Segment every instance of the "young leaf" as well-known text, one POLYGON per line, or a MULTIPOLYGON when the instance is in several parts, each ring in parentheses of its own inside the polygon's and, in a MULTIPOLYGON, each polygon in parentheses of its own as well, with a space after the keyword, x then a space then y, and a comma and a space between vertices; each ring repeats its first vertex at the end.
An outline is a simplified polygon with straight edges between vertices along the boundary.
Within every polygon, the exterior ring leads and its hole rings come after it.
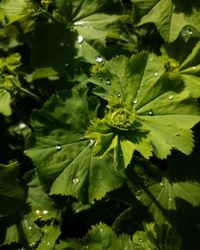
POLYGON ((174 41, 178 36, 182 29, 187 26, 193 26, 196 30, 200 31, 200 21, 198 20, 198 16, 200 12, 199 7, 200 7, 199 3, 195 0, 189 2, 185 1, 185 2, 177 0, 173 1, 174 0, 153 0, 149 1, 143 0, 132 0, 135 6, 138 11, 142 16, 138 24, 138 25, 142 25, 148 23, 154 23, 161 35, 165 41, 170 42, 174 41))
MULTIPOLYGON (((97 95, 108 101, 108 109, 111 105, 111 114, 105 115, 107 121, 119 129, 111 138, 109 142, 108 138, 106 143, 111 145, 113 142, 114 135, 123 135, 122 140, 133 142, 132 151, 137 150, 147 158, 151 155, 151 149, 158 158, 164 158, 169 155, 172 148, 175 148, 186 154, 190 154, 193 147, 193 139, 191 129, 200 119, 198 106, 187 91, 183 89, 179 79, 175 77, 162 76, 165 72, 164 65, 161 59, 155 56, 145 53, 141 53, 133 56, 129 59, 125 57, 117 57, 105 63, 105 66, 101 68, 97 75, 93 76, 90 80, 97 86, 94 92, 97 95), (120 108, 126 113, 126 118, 118 115, 116 119, 120 120, 123 125, 117 126, 113 123, 112 119, 120 108), (130 116, 134 116, 134 122, 132 121, 131 125, 124 125, 129 123, 130 116), (124 136, 127 132, 129 136, 124 136), (152 145, 149 148, 148 144, 152 145)), ((99 121, 100 129, 97 123, 89 129, 89 134, 91 138, 98 139, 99 143, 102 144, 100 151, 102 155, 106 150, 110 149, 108 145, 105 148, 105 144, 102 140, 100 133, 104 135, 112 132, 107 125, 103 126, 104 120, 99 121)), ((111 148, 114 148, 118 144, 112 144, 111 148)), ((96 147, 99 147, 97 142, 96 147)))
POLYGON ((6 116, 10 116, 12 114, 11 105, 12 101, 10 93, 6 90, 4 89, 0 89, 0 113, 1 113, 6 116))
POLYGON ((0 212, 0 217, 9 215, 18 211, 23 204, 24 200, 24 193, 22 189, 18 183, 17 182, 17 177, 19 169, 19 167, 17 163, 16 162, 9 165, 6 165, 0 164, 0 197, 1 201, 0 212))
POLYGON ((83 138, 90 119, 94 116, 96 107, 96 100, 88 101, 85 91, 73 91, 71 97, 64 92, 53 96, 45 105, 41 112, 34 112, 32 125, 35 130, 35 138, 30 140, 31 145, 25 152, 33 161, 36 165, 39 176, 43 184, 50 194, 71 195, 78 198, 83 202, 94 202, 95 199, 100 199, 108 192, 122 185, 122 177, 117 173, 113 167, 113 161, 111 155, 107 155, 104 159, 100 160, 94 157, 91 150, 95 143, 95 141, 83 138))

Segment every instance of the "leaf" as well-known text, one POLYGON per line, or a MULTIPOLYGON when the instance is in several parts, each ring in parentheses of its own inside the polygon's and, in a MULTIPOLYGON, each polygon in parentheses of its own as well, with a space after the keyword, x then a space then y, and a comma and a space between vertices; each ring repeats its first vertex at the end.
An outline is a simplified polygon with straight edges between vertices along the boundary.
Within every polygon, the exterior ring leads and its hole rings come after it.
POLYGON ((28 203, 31 208, 30 212, 28 216, 29 216, 30 221, 35 221, 39 219, 43 221, 46 221, 51 219, 55 219, 58 214, 58 212, 53 201, 43 190, 38 177, 34 172, 28 172, 24 177, 24 178, 27 183, 27 198, 26 202, 28 203))
POLYGON ((0 89, 0 113, 1 113, 6 116, 10 116, 12 114, 11 105, 12 100, 11 97, 10 93, 4 89, 0 89))
MULTIPOLYGON (((73 72, 75 65, 74 58, 76 54, 76 50, 74 47, 76 37, 74 32, 69 31, 62 26, 54 23, 49 23, 39 22, 36 29, 34 33, 32 33, 30 37, 29 42, 31 49, 31 61, 34 67, 39 68, 53 68, 53 70, 60 72, 65 72, 68 68, 70 72, 73 72), (41 36, 44 38, 41 40, 41 36)), ((40 73, 41 75, 41 70, 40 73)))
POLYGON ((57 72, 52 68, 48 67, 43 67, 45 68, 40 68, 36 69, 33 73, 26 76, 26 80, 29 82, 32 82, 39 79, 48 78, 57 76, 57 72))
MULTIPOLYGON (((96 0, 84 0, 80 1, 76 0, 72 0, 68 1, 64 0, 56 0, 57 11, 56 16, 58 18, 62 21, 64 20, 68 26, 70 22, 74 29, 78 33, 76 47, 78 50, 78 56, 84 58, 88 62, 92 63, 96 63, 96 57, 102 54, 105 56, 107 55, 107 39, 113 39, 113 44, 116 41, 128 42, 128 33, 124 32, 125 27, 124 23, 128 21, 128 16, 122 14, 122 6, 121 1, 117 0, 107 1, 104 0, 100 2, 96 0)), ((130 47, 135 47, 135 45, 130 44, 130 47)))
POLYGON ((107 249, 111 250, 118 249, 125 249, 129 250, 133 249, 134 245, 129 236, 125 235, 121 235, 117 236, 112 230, 111 228, 104 224, 100 223, 100 224, 93 226, 86 236, 83 240, 76 241, 70 240, 64 242, 64 241, 57 245, 55 249, 55 250, 59 250, 63 249, 70 250, 85 249, 92 250, 107 249))
POLYGON ((2 0, 0 4, 0 12, 8 19, 9 23, 12 23, 17 21, 31 14, 34 10, 32 3, 30 0, 19 0, 15 1, 13 0, 2 0))
POLYGON ((8 245, 15 242, 20 244, 28 248, 32 248, 36 246, 37 242, 39 241, 42 236, 42 234, 40 228, 34 223, 30 222, 26 215, 24 216, 18 213, 16 213, 11 217, 5 218, 0 222, 1 228, 0 245, 8 245))
POLYGON ((199 10, 200 4, 195 0, 189 3, 188 1, 182 2, 178 0, 173 1, 171 0, 153 0, 149 1, 139 0, 134 0, 133 2, 139 12, 142 16, 138 24, 138 25, 142 25, 148 23, 154 23, 156 26, 159 32, 165 41, 170 42, 174 41, 178 36, 182 29, 187 26, 192 26, 198 31, 200 31, 200 23, 198 20, 199 10))
POLYGON ((36 165, 39 177, 47 190, 51 194, 71 195, 79 199, 83 202, 94 202, 95 199, 100 199, 108 192, 122 185, 122 177, 114 170, 112 157, 108 155, 102 160, 96 159, 92 154, 92 148, 95 142, 91 140, 83 138, 87 125, 95 112, 96 106, 96 100, 90 103, 84 91, 73 91, 71 97, 64 92, 53 96, 46 104, 42 111, 33 113, 33 126, 35 130, 35 138, 30 140, 31 146, 26 150, 26 154, 31 158, 36 165))
MULTIPOLYGON (((191 95, 197 98, 200 96, 200 88, 199 84, 200 74, 200 66, 199 62, 200 48, 200 42, 197 42, 192 39, 188 39, 190 40, 186 42, 185 43, 183 39, 179 38, 178 40, 171 44, 166 46, 165 48, 162 48, 162 59, 164 56, 165 60, 165 64, 168 65, 169 71, 172 71, 173 74, 176 74, 181 77, 185 84, 187 89, 190 91, 191 95), (172 63, 177 66, 174 68, 172 67, 172 63), (176 48, 178 47, 179 49, 176 48)), ((187 32, 192 32, 191 30, 187 32)))
POLYGON ((0 212, 0 217, 15 213, 20 209, 24 202, 24 193, 17 181, 17 177, 19 169, 19 167, 17 163, 16 162, 9 165, 6 165, 0 164, 0 197, 1 201, 0 212))
POLYGON ((44 231, 44 235, 38 247, 37 246, 37 250, 50 250, 54 249, 54 248, 56 241, 58 238, 61 232, 60 233, 60 229, 59 226, 51 225, 49 226, 44 226, 43 231, 44 231))
MULTIPOLYGON (((165 72, 164 65, 161 59, 152 54, 142 53, 133 56, 129 59, 125 57, 117 57, 105 63, 105 65, 98 74, 93 76, 90 81, 97 85, 94 92, 97 95, 106 100, 114 111, 111 114, 111 119, 116 111, 120 108, 124 109, 124 112, 129 113, 135 116, 133 126, 127 129, 127 134, 126 139, 134 143, 135 149, 141 153, 144 157, 148 158, 151 154, 151 149, 155 156, 162 159, 169 155, 172 148, 175 148, 186 154, 190 154, 193 147, 193 137, 190 129, 200 120, 199 110, 195 102, 187 91, 183 89, 179 78, 173 76, 169 77, 167 75, 163 76, 165 72), (148 144, 152 145, 149 148, 148 144)), ((99 132, 98 125, 88 131, 99 132)), ((106 133, 111 132, 108 128, 106 133)), ((106 134, 103 130, 102 134, 106 134)))

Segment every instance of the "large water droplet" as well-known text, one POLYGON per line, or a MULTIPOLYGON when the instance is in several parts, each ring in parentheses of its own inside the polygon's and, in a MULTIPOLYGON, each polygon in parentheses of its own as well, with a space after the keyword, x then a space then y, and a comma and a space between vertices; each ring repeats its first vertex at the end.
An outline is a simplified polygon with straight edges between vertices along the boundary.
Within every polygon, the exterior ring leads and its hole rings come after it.
POLYGON ((79 180, 79 178, 78 177, 74 177, 72 181, 74 185, 75 183, 75 185, 78 184, 79 180))
POLYGON ((40 210, 36 210, 35 212, 36 214, 40 214, 41 213, 40 210))
POLYGON ((133 104, 137 104, 138 100, 137 102, 137 99, 134 99, 133 102, 133 104))
POLYGON ((151 116, 153 116, 153 112, 152 109, 149 109, 148 111, 148 115, 151 116))
POLYGON ((96 62, 100 63, 103 62, 103 59, 99 54, 96 58, 96 62))
POLYGON ((26 128, 26 124, 24 123, 20 123, 18 127, 19 127, 20 130, 22 130, 26 128))
POLYGON ((48 210, 43 210, 42 214, 43 212, 43 216, 44 215, 48 214, 48 210))
POLYGON ((154 73, 155 78, 156 77, 160 74, 156 71, 154 73))
POLYGON ((55 147, 57 151, 60 151, 62 149, 61 145, 58 145, 58 143, 55 147))
POLYGON ((168 98, 168 100, 172 100, 173 99, 173 95, 169 95, 168 98))
POLYGON ((84 40, 83 36, 82 35, 78 35, 77 40, 78 44, 81 44, 84 40))

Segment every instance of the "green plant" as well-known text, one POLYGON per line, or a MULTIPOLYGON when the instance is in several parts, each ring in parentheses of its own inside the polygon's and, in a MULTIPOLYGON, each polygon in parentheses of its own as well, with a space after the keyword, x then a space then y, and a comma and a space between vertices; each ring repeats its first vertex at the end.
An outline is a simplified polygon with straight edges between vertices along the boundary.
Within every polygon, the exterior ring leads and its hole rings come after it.
POLYGON ((199 101, 200 93, 200 21, 199 17, 200 5, 197 0, 185 1, 173 0, 7 0, 2 0, 0 4, 0 141, 0 195, 1 199, 0 212, 0 249, 75 250, 83 249, 94 250, 107 249, 132 250, 154 250, 161 249, 178 250, 197 249, 199 245, 200 215, 199 127, 200 115, 199 101))

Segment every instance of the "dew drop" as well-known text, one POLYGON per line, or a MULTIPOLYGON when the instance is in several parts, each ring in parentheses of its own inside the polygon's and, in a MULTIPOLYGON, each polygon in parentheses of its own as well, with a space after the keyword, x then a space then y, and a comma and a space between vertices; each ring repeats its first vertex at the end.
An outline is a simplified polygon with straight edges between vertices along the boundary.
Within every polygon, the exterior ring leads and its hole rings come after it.
POLYGON ((8 91, 4 89, 3 92, 6 93, 8 91))
POLYGON ((121 94, 119 93, 116 95, 119 97, 121 97, 121 94))
POLYGON ((193 66, 192 69, 195 70, 196 68, 196 66, 193 66))
POLYGON ((74 185, 75 183, 75 185, 78 184, 79 180, 79 178, 78 177, 74 177, 72 181, 74 185))
POLYGON ((84 40, 83 36, 82 35, 78 35, 77 40, 78 44, 81 44, 84 40))
POLYGON ((169 199, 170 203, 172 200, 171 196, 169 199))
POLYGON ((100 232, 103 232, 103 230, 104 229, 100 228, 100 232))
POLYGON ((159 73, 156 71, 154 73, 155 78, 156 77, 157 77, 159 73))
POLYGON ((64 46, 64 42, 60 42, 60 46, 63 47, 64 46))
POLYGON ((95 140, 91 139, 90 138, 88 146, 91 147, 93 147, 96 142, 95 140))
POLYGON ((48 210, 43 210, 42 214, 43 212, 43 216, 44 215, 48 214, 48 210))
POLYGON ((143 240, 140 236, 139 238, 139 241, 142 242, 143 242, 143 240))
POLYGON ((96 58, 96 62, 100 63, 103 62, 103 59, 99 54, 96 58))
POLYGON ((171 96, 170 94, 168 97, 168 100, 172 100, 173 98, 172 94, 171 96))
POLYGON ((69 65, 69 63, 65 63, 65 66, 68 67, 69 65))
POLYGON ((139 200, 142 198, 140 196, 136 196, 136 199, 139 200))
POLYGON ((133 104, 137 104, 137 99, 134 99, 133 102, 133 104))
POLYGON ((106 80, 107 85, 111 85, 111 82, 107 77, 106 80))
POLYGON ((152 109, 149 109, 148 111, 148 115, 151 116, 153 116, 153 112, 152 109))
POLYGON ((50 242, 47 242, 47 245, 50 245, 50 242))
POLYGON ((60 151, 62 149, 61 145, 58 145, 58 143, 55 147, 57 151, 60 151))
POLYGON ((33 242, 29 244, 29 247, 33 248, 35 245, 35 243, 33 242))
POLYGON ((27 228, 30 230, 33 228, 30 226, 27 228))
POLYGON ((26 128, 26 124, 24 123, 20 123, 18 127, 19 127, 20 130, 22 130, 26 128))
POLYGON ((160 185, 161 186, 165 185, 161 182, 160 185))
POLYGON ((36 210, 35 212, 36 214, 40 214, 40 210, 36 210))

